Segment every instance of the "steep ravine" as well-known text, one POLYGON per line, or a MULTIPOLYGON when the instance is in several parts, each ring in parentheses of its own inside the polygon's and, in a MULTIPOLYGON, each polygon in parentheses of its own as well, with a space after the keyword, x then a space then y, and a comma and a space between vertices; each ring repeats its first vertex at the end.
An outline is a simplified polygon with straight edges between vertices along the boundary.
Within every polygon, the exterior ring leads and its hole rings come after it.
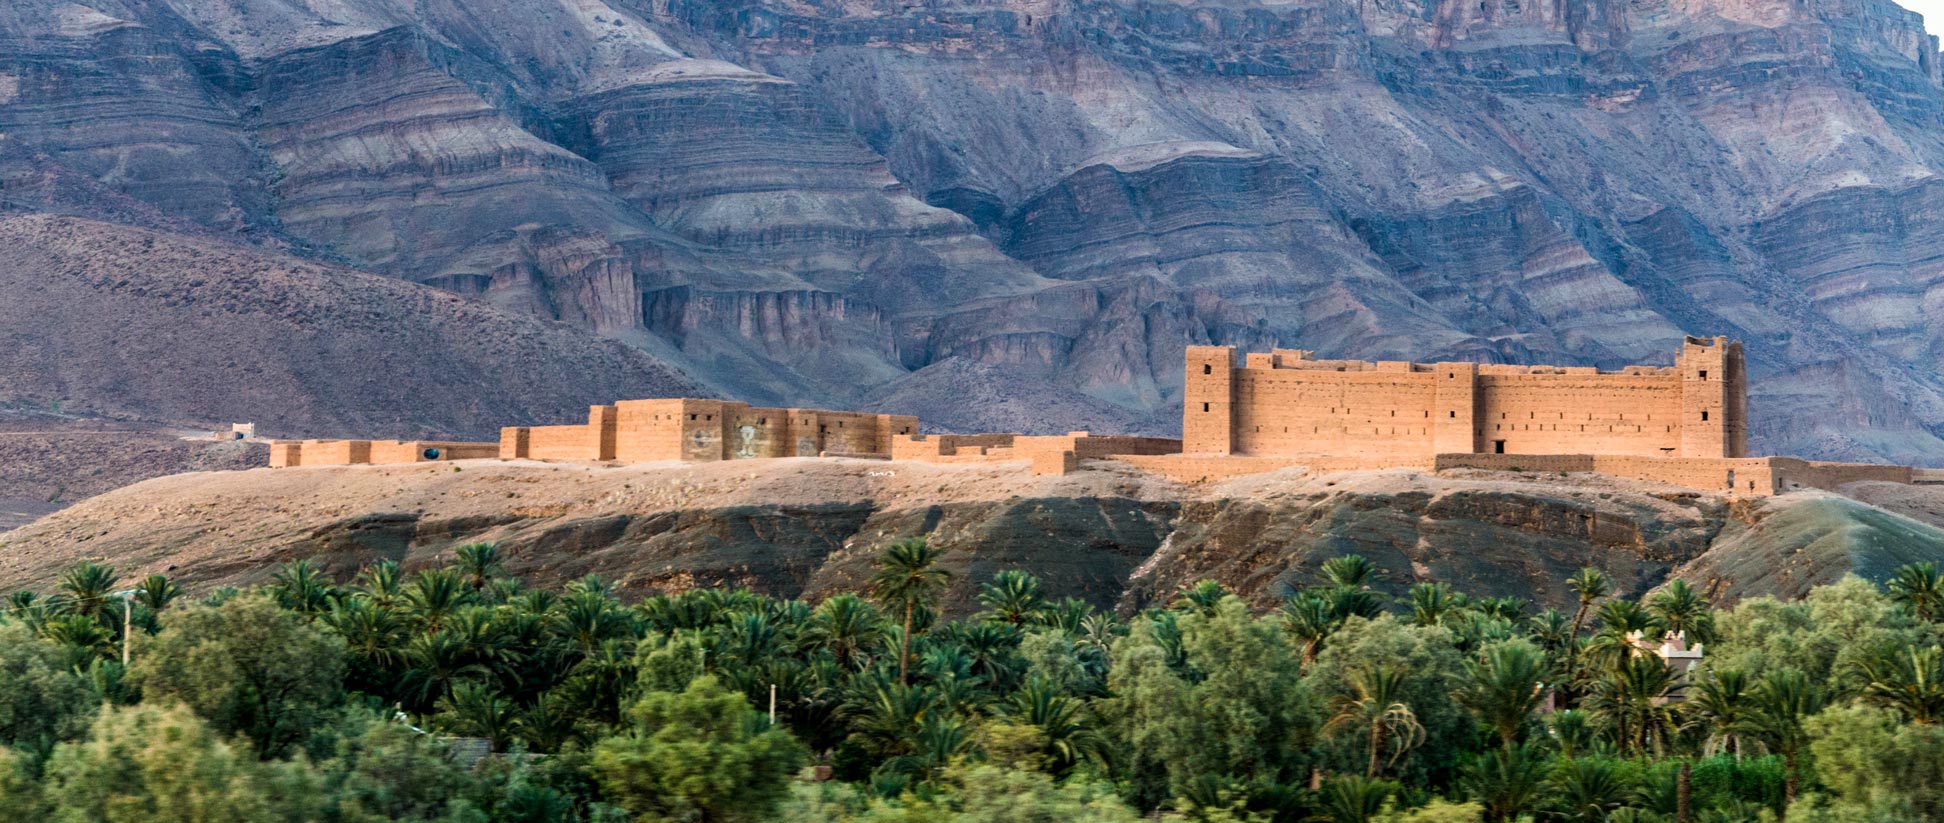
MULTIPOLYGON (((1944 531, 1883 509, 1823 492, 1735 503, 1685 490, 1590 476, 1385 471, 1312 477, 1286 472, 1188 488, 1105 461, 1068 477, 1033 477, 1018 467, 795 459, 746 463, 602 466, 486 461, 444 465, 313 468, 186 474, 149 481, 91 499, 0 537, 0 590, 48 586, 70 563, 104 559, 130 574, 164 571, 195 588, 265 581, 279 563, 310 557, 340 577, 381 558, 419 567, 437 562, 461 541, 494 540, 507 552, 509 570, 547 584, 599 573, 637 594, 700 585, 732 585, 812 599, 862 585, 875 554, 889 541, 922 534, 940 545, 952 580, 947 607, 970 611, 978 586, 1002 568, 1025 568, 1042 577, 1050 594, 1130 609, 1165 601, 1184 585, 1216 578, 1263 606, 1311 580, 1323 560, 1352 551, 1370 558, 1384 572, 1380 587, 1395 595, 1417 581, 1440 580, 1480 595, 1516 595, 1563 608, 1571 598, 1562 581, 1584 565, 1605 569, 1621 592, 1641 593, 1680 573, 1727 600, 1767 592, 1789 595, 1853 569, 1879 577, 1912 558, 1944 559, 1944 531), (1814 564, 1779 578, 1765 570, 1813 558, 1814 564)), ((1892 506, 1915 511, 1944 507, 1944 489, 1900 489, 1892 506)))

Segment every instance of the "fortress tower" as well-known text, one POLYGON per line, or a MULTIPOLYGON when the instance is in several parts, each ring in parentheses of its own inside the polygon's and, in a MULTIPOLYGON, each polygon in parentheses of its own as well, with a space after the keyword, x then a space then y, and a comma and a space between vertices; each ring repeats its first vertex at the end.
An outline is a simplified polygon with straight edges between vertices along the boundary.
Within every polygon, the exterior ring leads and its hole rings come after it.
POLYGON ((1237 368, 1234 347, 1196 346, 1187 349, 1183 415, 1184 453, 1259 457, 1340 456, 1393 462, 1460 454, 1595 455, 1661 458, 1741 458, 1747 454, 1746 381, 1742 347, 1726 338, 1687 338, 1675 367, 1630 366, 1613 372, 1587 367, 1386 361, 1319 360, 1308 351, 1286 350, 1252 354, 1237 368))
POLYGON ((1682 405, 1680 457, 1747 457, 1746 382, 1742 345, 1721 336, 1710 339, 1687 337, 1677 362, 1682 382, 1682 405))

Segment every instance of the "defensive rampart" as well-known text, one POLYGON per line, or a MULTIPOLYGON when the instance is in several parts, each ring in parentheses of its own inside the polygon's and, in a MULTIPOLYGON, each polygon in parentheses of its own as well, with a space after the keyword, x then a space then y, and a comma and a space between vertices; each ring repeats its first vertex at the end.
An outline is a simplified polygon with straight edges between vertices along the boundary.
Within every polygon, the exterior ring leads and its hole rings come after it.
POLYGON ((1188 348, 1183 413, 1184 449, 1188 453, 1266 457, 1349 455, 1372 459, 1424 458, 1440 454, 1600 454, 1669 457, 1732 458, 1746 456, 1746 387, 1741 346, 1724 338, 1688 338, 1674 367, 1634 366, 1611 372, 1579 367, 1317 360, 1304 350, 1249 354, 1237 368, 1234 347, 1204 346, 1188 348))

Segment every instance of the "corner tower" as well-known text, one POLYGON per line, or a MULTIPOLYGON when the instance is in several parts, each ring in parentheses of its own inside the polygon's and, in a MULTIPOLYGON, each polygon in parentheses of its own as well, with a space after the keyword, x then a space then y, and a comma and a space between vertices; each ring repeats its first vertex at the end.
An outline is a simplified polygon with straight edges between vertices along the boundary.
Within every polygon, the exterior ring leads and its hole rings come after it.
POLYGON ((1183 412, 1183 451, 1187 453, 1227 455, 1233 453, 1233 402, 1235 349, 1228 346, 1189 346, 1186 351, 1183 412))
POLYGON ((1747 455, 1747 411, 1745 366, 1742 346, 1722 336, 1711 338, 1686 337, 1677 365, 1681 379, 1680 457, 1739 458, 1747 455))

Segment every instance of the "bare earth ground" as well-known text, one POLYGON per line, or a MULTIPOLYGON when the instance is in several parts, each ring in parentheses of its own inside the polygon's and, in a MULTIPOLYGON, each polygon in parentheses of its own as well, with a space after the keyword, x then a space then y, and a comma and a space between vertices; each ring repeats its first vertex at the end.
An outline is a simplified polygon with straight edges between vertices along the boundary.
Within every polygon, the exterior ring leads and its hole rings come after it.
MULTIPOLYGON (((1297 469, 1190 488, 1105 460, 1067 477, 1033 477, 1020 466, 974 466, 831 459, 790 459, 742 463, 597 465, 488 460, 441 464, 199 472, 159 478, 107 493, 0 536, 0 590, 46 586, 66 567, 82 559, 108 560, 127 574, 167 572, 195 588, 261 582, 280 564, 308 556, 342 578, 381 558, 419 567, 439 562, 460 541, 498 540, 514 572, 546 584, 598 573, 637 593, 702 585, 737 585, 789 596, 815 597, 860 585, 876 552, 889 541, 922 534, 941 546, 954 579, 947 605, 969 610, 978 585, 1002 568, 1023 567, 1041 576, 1052 594, 1131 608, 1157 602, 1201 578, 1218 579, 1265 606, 1312 580, 1323 559, 1354 551, 1374 560, 1393 594, 1421 580, 1442 580, 1483 595, 1513 594, 1560 606, 1570 597, 1559 582, 1584 565, 1603 567, 1624 591, 1643 592, 1679 574, 1726 600, 1762 593, 1793 594, 1852 570, 1874 575, 1912 558, 1944 559, 1944 530, 1840 495, 1816 492, 1758 501, 1732 501, 1680 488, 1588 475, 1392 471, 1310 476, 1297 469)), ((1944 510, 1944 487, 1858 491, 1917 514, 1944 510)))

